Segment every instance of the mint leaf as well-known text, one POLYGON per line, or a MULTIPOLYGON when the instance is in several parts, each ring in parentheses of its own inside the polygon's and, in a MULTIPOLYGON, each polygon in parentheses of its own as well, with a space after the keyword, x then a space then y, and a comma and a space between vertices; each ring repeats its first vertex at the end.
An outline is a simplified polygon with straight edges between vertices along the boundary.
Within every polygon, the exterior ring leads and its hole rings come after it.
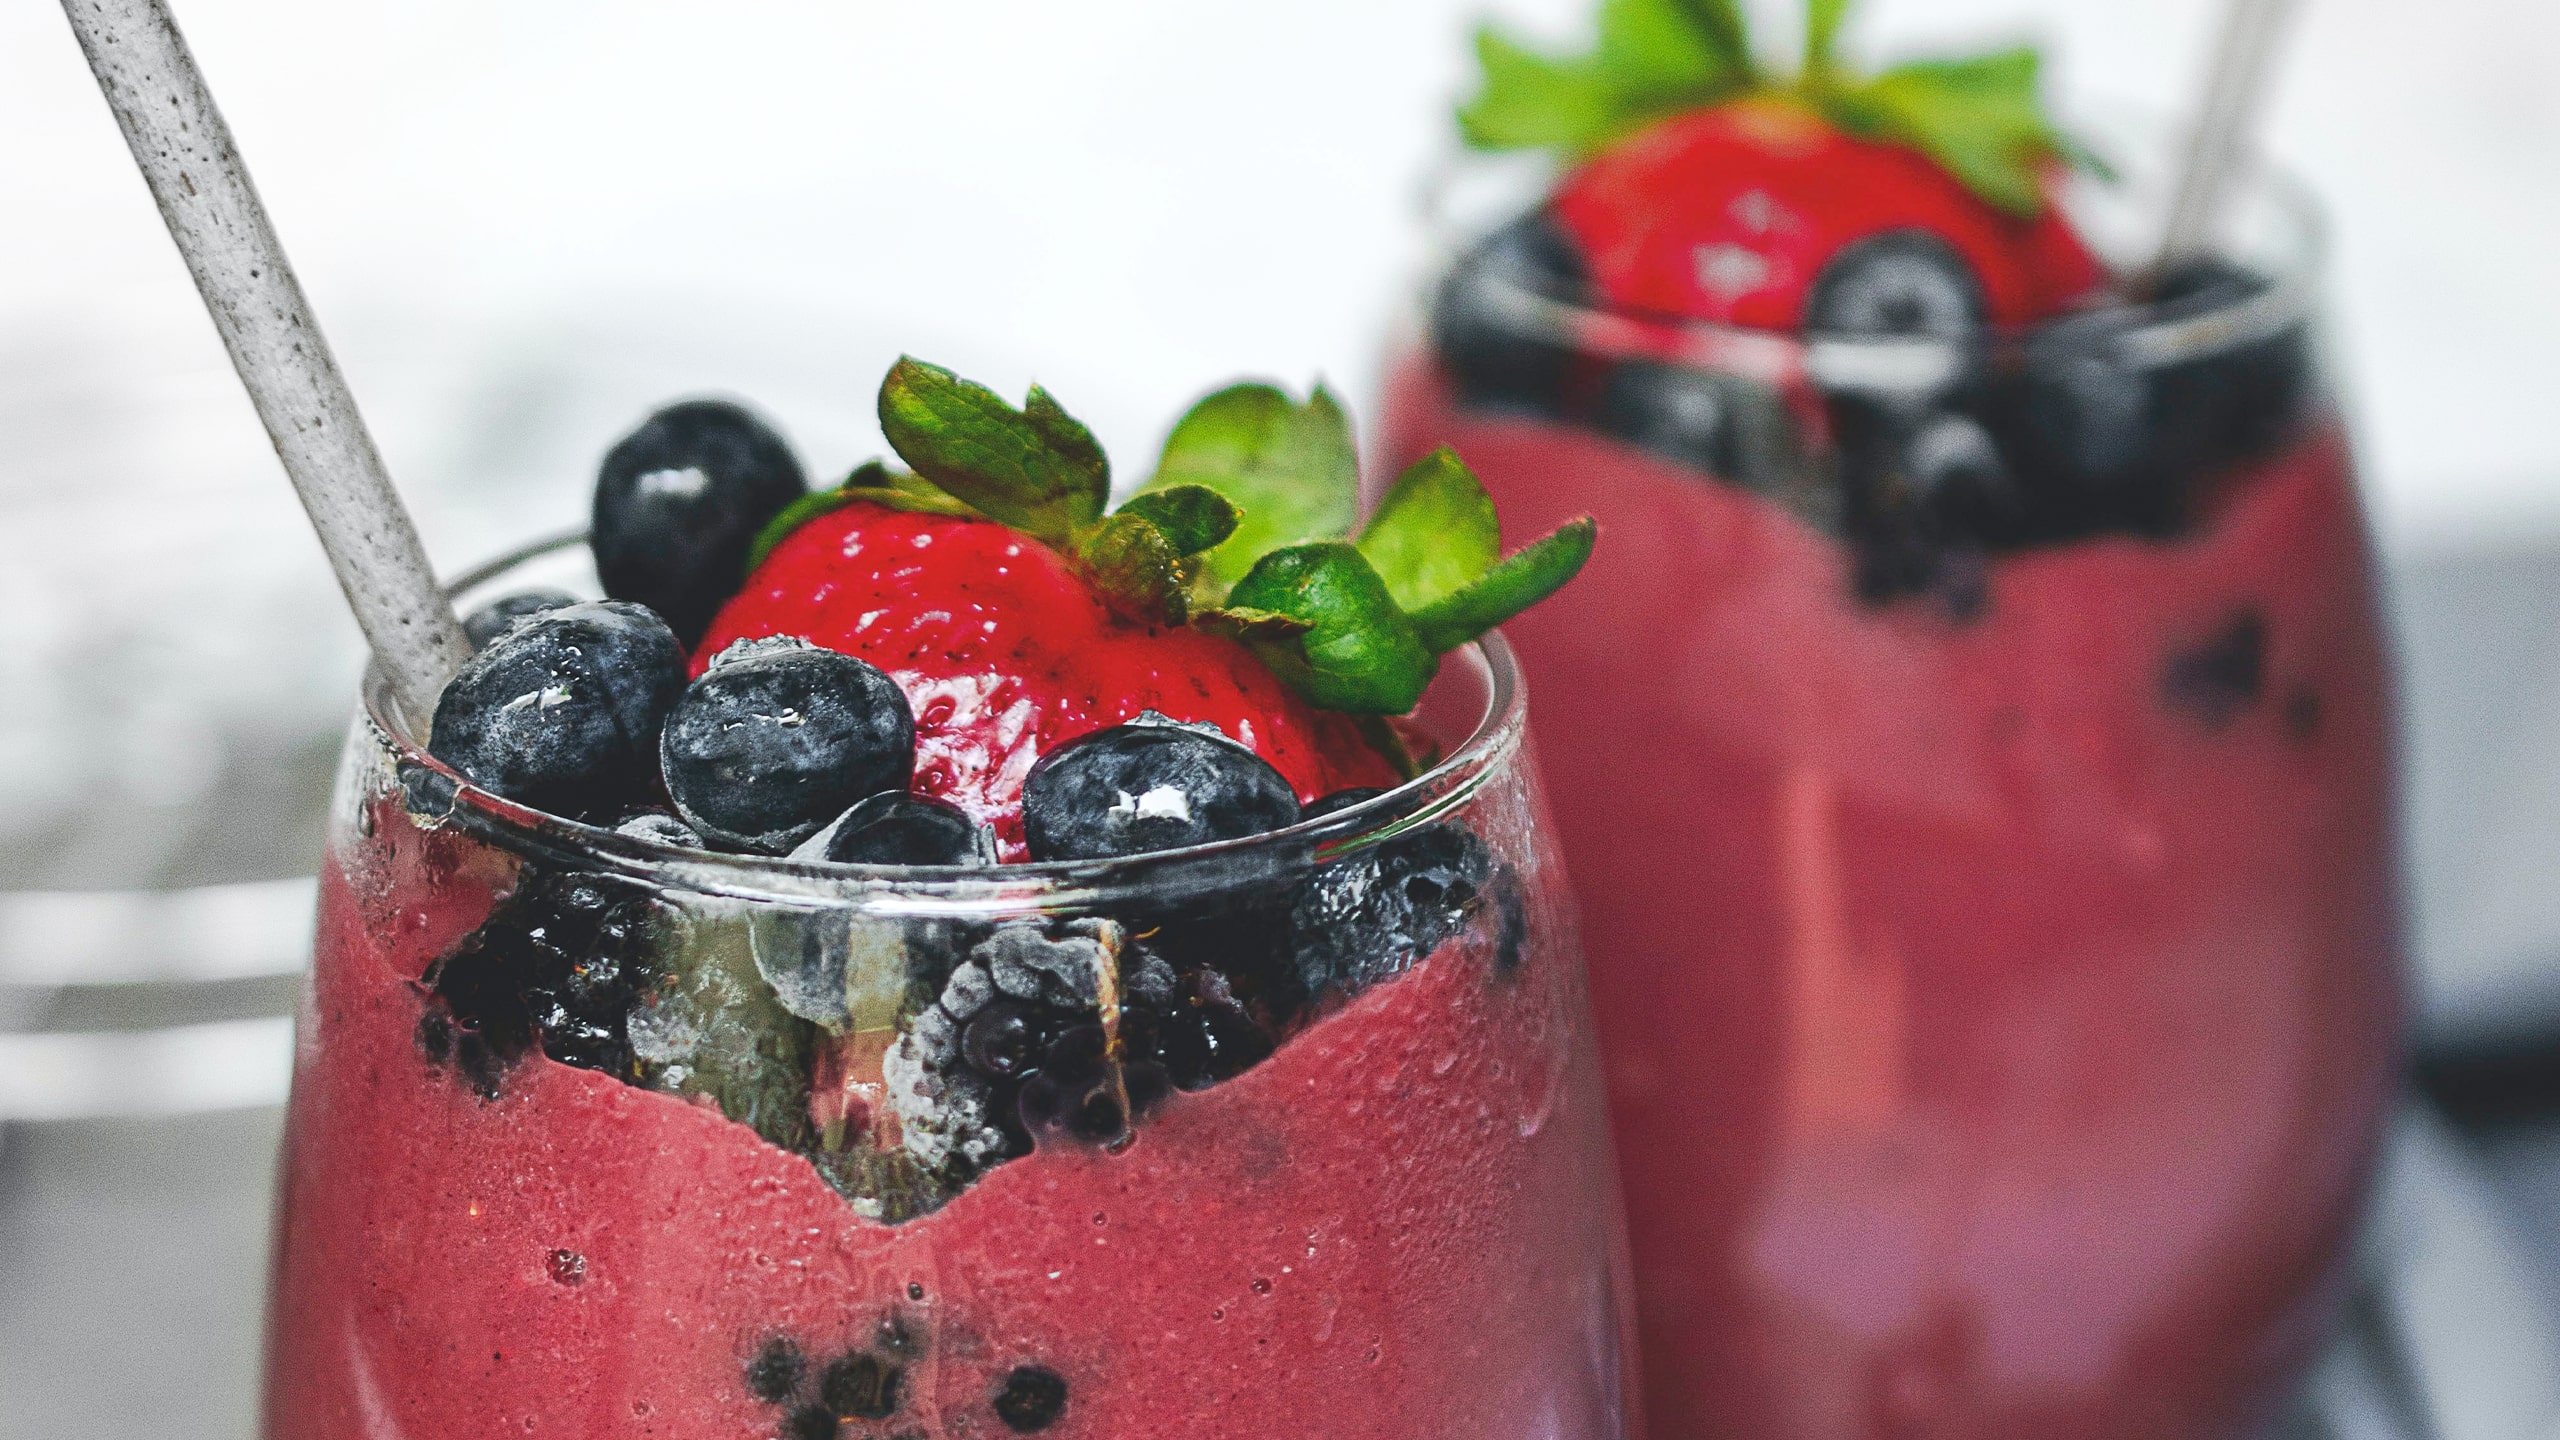
POLYGON ((1139 515, 1120 512, 1076 532, 1064 551, 1071 567, 1117 615, 1136 623, 1150 625, 1181 625, 1187 611, 1185 578, 1174 546, 1154 523, 1139 515))
POLYGON ((2039 93, 2039 56, 2033 48, 2020 47, 1978 57, 1910 62, 1831 96, 1825 108, 1845 130, 1914 144, 1990 203, 2024 216, 2039 214, 2045 202, 2041 168, 2053 160, 2083 154, 2047 121, 2039 93))
POLYGON ((1453 449, 1443 446, 1409 468, 1391 487, 1356 543, 1400 606, 1410 613, 1479 580, 1500 558, 1499 526, 1493 502, 1453 449))
POLYGON ((1612 125, 1624 134, 1666 113, 1700 104, 1750 81, 1753 69, 1746 47, 1740 44, 1740 19, 1726 0, 1603 0, 1598 19, 1599 45, 1593 60, 1615 98, 1612 125))
POLYGON ((1727 67, 1746 82, 1757 80, 1757 66, 1749 45, 1747 22, 1737 0, 1671 0, 1727 67))
POLYGON ((1358 516, 1358 458, 1348 420, 1332 395, 1319 385, 1303 405, 1268 384, 1240 384, 1205 397, 1182 418, 1166 441, 1155 475, 1141 488, 1141 497, 1185 486, 1204 486, 1231 501, 1237 516, 1232 534, 1201 557, 1202 586, 1214 596, 1241 579, 1263 553, 1282 546, 1345 534, 1358 516))
POLYGON ((1827 73, 1832 67, 1838 33, 1854 0, 1807 0, 1807 20, 1803 68, 1806 75, 1818 77, 1827 73))
POLYGON ((1458 110, 1462 136, 1471 147, 1489 150, 1559 148, 1576 155, 1596 150, 1620 133, 1619 94, 1596 59, 1553 60, 1510 41, 1488 26, 1478 31, 1475 46, 1484 81, 1477 95, 1458 110))
POLYGON ((1596 523, 1586 516, 1565 525, 1499 563, 1473 583, 1411 614, 1410 622, 1416 637, 1436 655, 1461 645, 1546 598, 1577 574, 1590 556, 1596 536, 1596 523))
POLYGON ((1178 555, 1190 556, 1211 550, 1229 538, 1237 529, 1239 513, 1234 505, 1215 490, 1199 485, 1175 485, 1139 494, 1120 507, 1119 514, 1137 516, 1155 524, 1178 555))
POLYGON ((939 367, 903 356, 884 379, 879 398, 879 417, 890 444, 921 475, 982 514, 1056 545, 1101 516, 1109 487, 1108 463, 1097 440, 1035 384, 1019 412, 991 391, 939 367))
POLYGON ((1281 677, 1318 707, 1360 714, 1402 714, 1413 708, 1438 666, 1435 656, 1424 645, 1376 572, 1350 543, 1329 541, 1286 547, 1263 556, 1232 592, 1224 616, 1243 616, 1268 627, 1275 617, 1303 624, 1304 631, 1281 639, 1244 633, 1240 637, 1281 677))
POLYGON ((1469 144, 1484 149, 1556 147, 1576 157, 1593 153, 1665 116, 1705 104, 1754 84, 1758 76, 1735 0, 1603 0, 1598 19, 1598 47, 1588 56, 1555 59, 1522 46, 1489 27, 1479 30, 1475 44, 1484 79, 1479 95, 1460 110, 1460 125, 1469 144))

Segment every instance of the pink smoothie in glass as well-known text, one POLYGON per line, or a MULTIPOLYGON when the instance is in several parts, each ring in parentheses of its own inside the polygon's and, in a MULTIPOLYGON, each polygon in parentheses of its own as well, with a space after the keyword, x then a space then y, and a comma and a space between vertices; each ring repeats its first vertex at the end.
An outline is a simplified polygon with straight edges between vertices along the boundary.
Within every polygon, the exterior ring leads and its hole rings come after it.
MULTIPOLYGON (((865 1216, 800 1157, 704 1104, 528 1054, 487 1099, 419 1045, 431 969, 517 879, 512 857, 453 828, 420 828, 391 785, 380 733, 360 724, 325 875, 315 976, 303 1015, 285 1166, 266 1421, 269 1440, 488 1436, 855 1437, 1504 1437, 1614 1440, 1634 1422, 1633 1356, 1621 1347, 1627 1286, 1600 1099, 1568 926, 1530 884, 1525 905, 1483 905, 1475 922, 1406 970, 1316 1017, 1243 1075, 1162 1101, 1119 1150, 1061 1142, 995 1168, 939 1208, 893 1225, 865 1216)), ((1514 774, 1471 801, 1472 823, 1500 849, 1502 826, 1533 823, 1539 801, 1514 774)))
POLYGON ((1772 501, 1577 424, 1464 406, 1431 358, 1409 358, 1392 376, 1383 431, 1390 463, 1454 443, 1524 532, 1589 511, 1608 537, 1577 587, 1510 627, 1541 700, 1546 766, 1581 906, 1633 1243, 1647 1395, 1656 1438, 2237 1436, 2264 1417, 2322 1337, 2396 1072, 2399 997, 2388 699, 2366 544, 2341 427, 2316 414, 2293 442, 2225 476, 2175 539, 2101 535, 1994 555, 1965 613, 1910 598, 1879 604, 1855 594, 1850 547, 1772 501))

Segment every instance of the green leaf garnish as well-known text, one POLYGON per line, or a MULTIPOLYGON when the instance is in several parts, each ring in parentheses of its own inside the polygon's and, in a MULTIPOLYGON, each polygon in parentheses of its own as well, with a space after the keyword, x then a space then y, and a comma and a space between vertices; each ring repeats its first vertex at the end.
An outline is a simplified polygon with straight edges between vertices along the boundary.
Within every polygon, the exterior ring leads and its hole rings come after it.
POLYGON ((879 420, 892 447, 922 476, 982 514, 1055 545, 1102 516, 1109 489, 1108 462, 1097 439, 1035 384, 1019 412, 992 391, 938 367, 903 356, 885 378, 879 397, 879 420))
POLYGON ((1063 549, 1072 568, 1122 617, 1141 624, 1179 625, 1187 619, 1187 582, 1176 547, 1156 525, 1143 517, 1122 511, 1076 531, 1063 549))
POLYGON ((1589 557, 1596 539, 1596 523, 1586 516, 1565 525, 1494 566, 1473 583, 1410 615, 1417 637, 1436 654, 1462 645, 1548 597, 1578 573, 1589 557))
POLYGON ((1499 524, 1491 498, 1453 450, 1445 445, 1409 468, 1391 487, 1356 543, 1401 607, 1411 613, 1479 580, 1500 558, 1499 524))
POLYGON ((1585 57, 1548 57, 1508 39, 1489 26, 1476 33, 1476 49, 1484 74, 1483 88, 1458 114, 1468 143, 1484 149, 1557 148, 1576 158, 1590 155, 1668 115, 1747 89, 1758 79, 1740 15, 1731 0, 1603 0, 1598 19, 1598 45, 1585 57))
POLYGON ((1876 138, 1900 140, 1922 150, 1976 193, 2005 210, 2032 216, 2044 204, 2042 169, 2058 157, 2080 157, 2080 148, 2051 125, 2043 112, 2039 87, 2039 54, 2022 47, 1969 59, 1918 61, 1895 67, 1862 83, 1844 86, 1825 109, 1844 130, 1876 138))
POLYGON ((1050 545, 1118 616, 1141 625, 1192 626, 1238 640, 1316 706, 1371 717, 1409 712, 1437 671, 1438 654, 1468 641, 1564 584, 1590 554, 1594 526, 1582 519, 1505 560, 1493 505, 1474 474, 1446 447, 1422 459, 1395 482, 1356 541, 1346 537, 1357 514, 1358 467, 1348 417, 1321 386, 1302 404, 1270 385, 1242 384, 1205 397, 1175 426, 1156 476, 1118 511, 1104 513, 1109 464, 1089 431, 1035 386, 1019 412, 985 388, 912 358, 900 360, 883 382, 878 406, 884 431, 915 474, 869 461, 837 488, 797 500, 757 535, 750 573, 799 525, 858 500, 900 510, 996 520, 1050 545))
POLYGON ((2045 205, 2044 170, 2058 161, 2105 173, 2087 149, 2052 124, 2041 102, 2036 51, 2021 47, 1976 57, 1917 61, 1865 77, 1842 67, 1836 43, 1855 0, 1807 0, 1803 69, 1791 79, 1769 78, 1756 65, 1736 0, 1601 0, 1595 48, 1580 56, 1545 56, 1487 28, 1475 37, 1483 85, 1457 116, 1467 143, 1483 149, 1553 148, 1578 161, 1668 116, 1748 96, 1769 96, 1805 105, 1848 134, 1918 148, 1990 204, 2031 217, 2045 205))
POLYGON ((1153 494, 1188 486, 1207 487, 1231 501, 1237 516, 1232 534, 1201 557, 1198 582, 1211 601, 1243 577, 1261 555, 1281 546, 1345 534, 1357 517, 1359 472, 1349 421, 1331 394, 1319 385, 1302 405, 1274 386, 1248 382, 1215 392, 1194 405, 1168 436, 1156 471, 1131 507, 1153 494))
POLYGON ((1805 45, 1803 67, 1808 75, 1822 75, 1833 67, 1837 36, 1853 0, 1807 0, 1805 45))
POLYGON ((1249 632, 1240 637, 1283 679, 1320 707, 1356 713, 1401 714, 1413 708, 1437 668, 1437 656, 1425 646, 1377 573, 1355 547, 1343 541, 1322 541, 1282 548, 1263 556, 1229 595, 1230 606, 1269 625, 1269 617, 1283 617, 1304 627, 1284 639, 1263 639, 1249 632))
POLYGON ((1125 503, 1116 514, 1145 519, 1161 532, 1178 556, 1193 556, 1212 550, 1236 533, 1240 512, 1224 495, 1206 486, 1185 484, 1141 493, 1125 503))

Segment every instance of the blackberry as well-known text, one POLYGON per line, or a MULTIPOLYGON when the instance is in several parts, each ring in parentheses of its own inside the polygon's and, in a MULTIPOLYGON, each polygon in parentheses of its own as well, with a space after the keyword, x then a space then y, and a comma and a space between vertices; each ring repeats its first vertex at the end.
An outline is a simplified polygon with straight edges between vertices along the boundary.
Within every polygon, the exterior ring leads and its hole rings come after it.
POLYGON ((609 595, 646 604, 662 615, 688 649, 698 641, 719 608, 742 587, 747 556, 758 531, 808 489, 805 472, 785 441, 760 418, 733 403, 699 400, 666 406, 612 448, 600 466, 593 503, 591 545, 599 577, 609 595))
POLYGON ((521 1057, 536 1042, 551 1059, 635 1081, 639 1074, 628 1030, 633 1003, 649 988, 650 930, 657 922, 655 901, 622 881, 580 873, 555 874, 527 867, 516 890, 432 969, 431 986, 450 1017, 451 1052, 470 1071, 478 1053, 495 1063, 471 1078, 484 1093, 495 1092, 495 1071, 521 1057))
MULTIPOLYGON (((1174 1086, 1166 1042, 1167 1018, 1183 983, 1170 965, 1110 921, 1086 920, 1059 924, 1024 922, 999 927, 952 970, 938 997, 918 1011, 882 1065, 908 1152, 930 1170, 963 1179, 1028 1151, 1036 1136, 1100 1142, 1114 1139, 1174 1086), (1106 979, 1116 1004, 1110 1012, 1120 1045, 1116 1065, 1110 1058, 1102 1003, 1106 979)), ((1244 1041, 1221 1050, 1214 1068, 1241 1069, 1244 1041)))
POLYGON ((1490 852, 1481 839, 1459 825, 1445 822, 1426 826, 1358 851, 1320 867, 1301 885, 1289 917, 1294 979, 1299 992, 1311 1000, 1331 994, 1347 998, 1413 965, 1463 928, 1493 870, 1490 852))

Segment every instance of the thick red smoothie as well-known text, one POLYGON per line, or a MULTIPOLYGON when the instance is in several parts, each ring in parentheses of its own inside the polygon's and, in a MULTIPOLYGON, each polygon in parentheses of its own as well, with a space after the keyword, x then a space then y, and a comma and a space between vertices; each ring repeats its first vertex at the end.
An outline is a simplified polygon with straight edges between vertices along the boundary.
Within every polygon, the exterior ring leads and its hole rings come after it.
POLYGON ((489 909, 512 864, 452 831, 426 833, 379 793, 336 833, 323 882, 317 963, 302 1022, 285 1166, 266 1420, 269 1440, 546 1436, 795 1437, 789 1407, 751 1394, 746 1369, 777 1336, 804 1349, 811 1391, 829 1359, 868 1349, 901 1365, 894 1414, 819 1433, 887 1437, 1011 1436, 993 1398, 1017 1366, 1042 1366, 1065 1382, 1064 1410, 1037 1432, 1054 1437, 1618 1437, 1634 1426, 1633 1357, 1622 1345, 1627 1286, 1597 1079, 1565 921, 1532 923, 1523 963, 1507 971, 1481 926, 1315 1023, 1241 1078, 1165 1101, 1120 1154, 1068 1145, 1005 1164, 939 1210, 894 1227, 863 1218, 805 1162, 709 1109, 533 1055, 509 1072, 500 1099, 483 1100, 418 1049, 422 973, 489 909))
POLYGON ((1460 448, 1521 534, 1593 512, 1606 538, 1579 583, 1508 627, 1539 699, 1547 765, 1582 914, 1636 1262, 1648 1408, 1656 1438, 2234 1436, 2262 1416, 2321 1336, 2395 1073, 2400 1008, 2386 675, 2346 444, 2334 422, 2230 479, 2199 525, 2177 541, 2099 538, 1996 558, 1978 619, 1915 601, 1877 607, 1854 599, 1844 547, 1767 501, 1581 428, 1460 409, 1426 360, 1400 369, 1386 399, 1384 472, 1444 441, 1460 448))

